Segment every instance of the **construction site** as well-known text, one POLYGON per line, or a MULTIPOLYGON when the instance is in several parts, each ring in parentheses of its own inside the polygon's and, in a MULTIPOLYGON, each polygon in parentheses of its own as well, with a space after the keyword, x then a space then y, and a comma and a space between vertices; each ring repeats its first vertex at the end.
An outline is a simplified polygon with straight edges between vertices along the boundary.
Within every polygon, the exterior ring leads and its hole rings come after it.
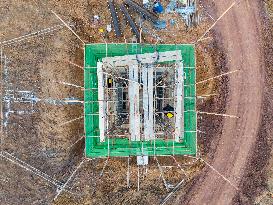
POLYGON ((50 204, 54 205, 139 204, 240 205, 273 205, 273 74, 272 70, 273 42, 273 0, 223 0, 214 1, 206 0, 109 0, 103 1, 89 0, 35 1, 4 0, 0 2, 0 55, 1 101, 0 105, 1 121, 0 168, 0 205, 15 205, 50 204))

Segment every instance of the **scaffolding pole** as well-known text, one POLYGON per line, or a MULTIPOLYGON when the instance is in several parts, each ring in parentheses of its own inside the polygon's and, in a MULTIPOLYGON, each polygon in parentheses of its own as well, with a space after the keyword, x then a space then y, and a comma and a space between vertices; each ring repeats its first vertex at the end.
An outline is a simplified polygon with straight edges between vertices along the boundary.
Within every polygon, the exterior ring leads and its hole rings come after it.
POLYGON ((140 175, 139 166, 137 166, 137 191, 141 190, 140 189, 140 175))
POLYGON ((130 157, 128 157, 128 164, 127 177, 127 188, 130 188, 130 157))
POLYGON ((153 66, 144 65, 142 71, 143 91, 143 100, 144 120, 144 138, 146 141, 154 139, 153 122, 154 121, 153 116, 154 111, 153 110, 153 66))
POLYGON ((146 141, 149 137, 148 124, 149 118, 148 109, 149 104, 148 93, 148 88, 147 71, 147 66, 143 66, 142 69, 142 74, 143 90, 143 104, 144 120, 144 138, 146 141))
POLYGON ((149 105, 148 112, 148 118, 149 134, 149 138, 146 140, 153 140, 154 138, 154 108, 153 103, 154 97, 153 90, 154 78, 153 74, 154 70, 154 66, 152 65, 147 67, 148 83, 148 107, 149 105))
POLYGON ((100 138, 100 142, 104 142, 105 140, 105 128, 106 110, 106 103, 104 93, 104 84, 102 64, 103 63, 99 62, 97 64, 97 69, 98 87, 98 91, 99 115, 99 124, 100 138))
POLYGON ((175 75, 177 75, 176 95, 177 101, 176 99, 175 116, 175 141, 178 142, 183 135, 184 127, 184 97, 183 99, 184 91, 183 86, 184 82, 183 71, 183 63, 181 62, 176 63, 176 67, 177 66, 175 75))
POLYGON ((129 117, 130 123, 130 128, 131 140, 134 141, 139 141, 140 139, 140 125, 139 106, 139 83, 137 83, 138 81, 138 65, 130 65, 129 68, 129 79, 132 81, 129 81, 128 96, 129 94, 129 105, 130 113, 129 117))

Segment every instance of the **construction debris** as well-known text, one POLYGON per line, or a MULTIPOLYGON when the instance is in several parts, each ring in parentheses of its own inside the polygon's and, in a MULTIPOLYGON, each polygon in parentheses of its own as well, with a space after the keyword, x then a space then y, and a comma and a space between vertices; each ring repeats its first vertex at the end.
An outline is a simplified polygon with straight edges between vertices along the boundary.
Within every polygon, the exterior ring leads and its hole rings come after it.
POLYGON ((108 24, 106 28, 107 32, 111 32, 112 31, 112 27, 110 23, 109 26, 108 24))
MULTIPOLYGON (((131 8, 144 18, 146 20, 147 20, 151 21, 156 29, 165 29, 166 27, 166 21, 162 20, 159 20, 157 16, 146 9, 142 7, 135 2, 131 0, 125 0, 125 3, 131 8)), ((163 6, 162 8, 161 4, 155 4, 158 5, 156 10, 160 11, 163 10, 163 6)))
POLYGON ((183 3, 180 3, 176 0, 171 0, 171 2, 167 5, 165 13, 177 13, 182 16, 183 20, 184 19, 187 26, 190 27, 194 25, 198 24, 199 20, 198 13, 197 14, 196 0, 179 1, 183 3))
MULTIPOLYGON (((129 24, 132 30, 132 31, 136 36, 138 41, 140 41, 140 30, 142 29, 142 25, 140 25, 141 29, 137 27, 137 25, 136 24, 125 5, 126 5, 131 9, 137 13, 145 20, 149 20, 153 24, 154 28, 159 29, 157 30, 165 29, 167 25, 167 24, 165 20, 159 20, 157 16, 154 13, 159 13, 163 13, 163 7, 159 1, 155 2, 153 7, 154 14, 148 10, 146 8, 148 8, 150 4, 150 2, 148 1, 144 1, 143 3, 145 7, 145 8, 144 8, 135 2, 131 0, 125 0, 120 6, 120 10, 121 10, 126 20, 129 24)), ((117 37, 119 37, 122 35, 118 18, 116 10, 117 11, 118 10, 114 4, 113 0, 112 0, 108 2, 110 11, 111 13, 113 26, 117 37)))

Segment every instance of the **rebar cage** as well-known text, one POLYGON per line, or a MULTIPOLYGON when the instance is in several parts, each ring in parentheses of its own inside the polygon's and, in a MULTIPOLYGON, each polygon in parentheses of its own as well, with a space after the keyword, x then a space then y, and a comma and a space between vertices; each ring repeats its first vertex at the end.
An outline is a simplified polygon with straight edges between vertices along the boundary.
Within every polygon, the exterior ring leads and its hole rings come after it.
POLYGON ((155 45, 131 43, 133 44, 85 44, 84 71, 84 102, 85 148, 86 156, 91 158, 116 156, 120 157, 125 156, 133 156, 146 155, 150 156, 185 155, 195 155, 197 150, 196 145, 196 138, 197 124, 196 119, 195 52, 194 44, 159 44, 155 45), (178 113, 182 113, 178 116, 183 119, 178 122, 183 124, 177 127, 178 113), (177 59, 172 56, 175 51, 181 58, 177 59), (181 96, 178 92, 179 83, 183 83, 180 90, 181 96), (137 70, 137 75, 133 74, 133 69, 137 70), (134 109, 137 104, 137 112, 131 110, 134 109), (150 104, 146 104, 151 96, 150 104), (152 82, 152 86, 146 86, 152 82), (116 62, 121 60, 121 64, 116 62), (145 76, 145 72, 150 75, 145 76), (182 105, 182 109, 177 108, 182 105), (135 137, 133 133, 137 133, 135 137), (146 79, 148 83, 145 84, 146 79))

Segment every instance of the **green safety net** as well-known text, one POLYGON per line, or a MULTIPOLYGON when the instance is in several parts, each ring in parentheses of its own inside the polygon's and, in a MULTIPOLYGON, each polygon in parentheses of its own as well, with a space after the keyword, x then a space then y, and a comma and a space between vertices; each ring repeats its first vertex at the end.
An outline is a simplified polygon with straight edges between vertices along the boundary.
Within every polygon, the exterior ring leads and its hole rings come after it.
POLYGON ((195 155, 197 151, 196 144, 197 119, 196 116, 196 88, 195 83, 196 79, 195 64, 195 48, 193 44, 159 44, 155 45, 147 44, 85 44, 84 71, 84 102, 84 123, 86 140, 85 147, 86 157, 90 157, 94 158, 116 156, 120 157, 125 156, 131 156, 146 155, 150 156, 187 155, 195 155), (175 142, 172 140, 157 139, 149 141, 131 141, 126 138, 106 138, 104 142, 100 142, 99 137, 99 119, 98 90, 97 67, 97 62, 102 60, 105 57, 109 57, 149 53, 169 51, 174 51, 179 49, 181 52, 185 79, 184 80, 184 136, 180 137, 184 139, 180 142, 175 142))

